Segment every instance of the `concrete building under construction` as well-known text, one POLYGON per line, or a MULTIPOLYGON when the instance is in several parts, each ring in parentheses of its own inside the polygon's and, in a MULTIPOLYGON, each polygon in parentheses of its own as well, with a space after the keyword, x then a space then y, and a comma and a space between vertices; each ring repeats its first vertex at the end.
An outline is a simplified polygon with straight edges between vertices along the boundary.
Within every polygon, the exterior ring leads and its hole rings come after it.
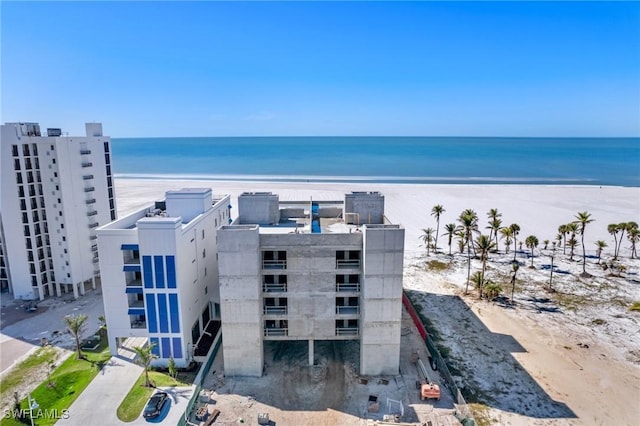
POLYGON ((243 193, 238 198, 238 218, 231 224, 218 228, 217 241, 224 364, 226 375, 261 376, 264 364, 263 345, 265 341, 308 340, 308 363, 314 365, 314 340, 358 340, 360 345, 360 373, 368 375, 397 374, 399 366, 401 327, 404 230, 400 225, 390 223, 384 215, 384 196, 377 192, 353 192, 340 201, 314 201, 280 202, 278 195, 270 193, 243 193))

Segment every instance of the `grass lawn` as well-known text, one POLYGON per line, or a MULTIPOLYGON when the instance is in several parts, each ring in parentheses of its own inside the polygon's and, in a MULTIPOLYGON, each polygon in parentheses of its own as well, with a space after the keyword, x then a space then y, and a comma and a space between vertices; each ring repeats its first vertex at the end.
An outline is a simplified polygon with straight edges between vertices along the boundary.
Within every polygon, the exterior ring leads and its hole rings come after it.
POLYGON ((46 365, 55 358, 55 350, 51 347, 48 346, 37 349, 34 354, 33 354, 20 363, 7 374, 0 382, 0 397, 2 401, 13 400, 13 393, 18 385, 22 383, 24 379, 39 370, 41 366, 46 365))
MULTIPOLYGON (((117 410, 117 418, 124 422, 130 422, 136 420, 140 415, 143 409, 150 397, 156 389, 152 387, 145 387, 145 374, 143 372, 138 379, 117 410)), ((193 383, 194 376, 187 373, 178 373, 177 379, 175 380, 165 373, 154 371, 149 371, 149 378, 153 385, 157 387, 185 386, 189 386, 193 383)))
MULTIPOLYGON (((46 380, 30 393, 32 398, 36 400, 39 406, 39 410, 57 411, 58 415, 62 415, 64 409, 68 409, 75 400, 98 373, 111 356, 105 339, 104 338, 97 350, 93 352, 83 351, 85 359, 76 360, 76 355, 72 355, 51 374, 50 381, 46 380)), ((2 426, 23 425, 18 420, 11 418, 3 418, 0 422, 2 426)), ((53 425, 58 419, 48 419, 41 416, 37 420, 37 425, 53 425)), ((28 403, 26 397, 20 404, 21 408, 28 409, 28 403)), ((35 410, 34 417, 38 414, 35 410)))

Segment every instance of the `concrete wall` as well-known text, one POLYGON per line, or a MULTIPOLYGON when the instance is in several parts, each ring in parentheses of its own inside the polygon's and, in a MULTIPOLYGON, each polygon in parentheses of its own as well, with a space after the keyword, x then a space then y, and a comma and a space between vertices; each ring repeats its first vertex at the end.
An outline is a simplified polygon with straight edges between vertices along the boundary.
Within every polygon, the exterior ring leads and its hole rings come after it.
POLYGON ((264 225, 277 223, 280 221, 279 200, 279 196, 271 193, 244 193, 238 196, 239 224, 259 224, 264 225))
POLYGON ((226 375, 261 376, 263 368, 263 344, 262 299, 260 242, 258 227, 249 225, 240 225, 236 226, 224 226, 218 229, 218 258, 223 339, 224 370, 226 375))
POLYGON ((361 316, 361 356, 360 373, 370 375, 397 374, 399 366, 402 296, 403 257, 404 245, 404 229, 396 225, 366 225, 364 229, 363 245, 365 249, 363 275, 364 279, 361 296, 362 311, 361 316))
MULTIPOLYGON (((288 320, 289 329, 287 338, 291 340, 324 340, 336 338, 335 329, 336 311, 335 274, 359 273, 359 268, 350 272, 346 270, 336 270, 336 250, 362 250, 362 234, 354 233, 352 234, 261 234, 260 239, 260 250, 287 250, 287 268, 281 272, 287 275, 288 290, 286 294, 288 301, 288 314, 284 318, 288 320)), ((265 293, 264 297, 272 295, 265 293)))
POLYGON ((353 192, 350 194, 345 194, 345 202, 344 206, 345 220, 349 219, 347 214, 355 214, 357 215, 355 219, 349 221, 349 223, 361 224, 382 224, 384 219, 384 196, 377 192, 353 192))

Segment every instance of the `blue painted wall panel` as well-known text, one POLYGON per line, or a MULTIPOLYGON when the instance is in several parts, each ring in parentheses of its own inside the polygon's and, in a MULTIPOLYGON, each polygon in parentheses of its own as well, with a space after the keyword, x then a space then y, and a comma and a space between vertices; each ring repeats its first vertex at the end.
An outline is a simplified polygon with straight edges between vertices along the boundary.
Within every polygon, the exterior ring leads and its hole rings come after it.
POLYGON ((148 330, 151 333, 158 333, 157 320, 156 310, 155 295, 153 294, 146 294, 146 302, 147 316, 146 314, 148 330))
POLYGON ((145 288, 153 288, 153 276, 151 256, 142 256, 143 272, 143 282, 145 288))
POLYGON ((177 286, 176 278, 175 263, 175 256, 166 256, 166 262, 167 280, 167 284, 168 288, 176 288, 177 286))
POLYGON ((123 267, 123 271, 126 272, 140 272, 141 270, 141 266, 138 264, 132 264, 130 265, 124 265, 123 267))
POLYGON ((137 244, 122 244, 121 246, 121 250, 125 251, 126 250, 138 250, 139 252, 139 245, 137 244))
POLYGON ((166 294, 157 294, 158 309, 159 325, 159 329, 161 333, 169 333, 169 324, 167 308, 167 301, 166 294))
POLYGON ((179 359, 183 357, 182 352, 182 347, 181 338, 173 338, 173 355, 174 359, 179 359))
POLYGON ((179 305, 178 304, 178 294, 169 294, 169 314, 171 326, 171 333, 179 333, 180 331, 179 305))
POLYGON ((172 356, 171 351, 171 339, 169 338, 161 338, 162 346, 162 353, 161 357, 164 358, 168 359, 172 356))
POLYGON ((152 338, 154 337, 150 338, 150 344, 153 345, 152 348, 152 353, 157 356, 159 357, 160 355, 159 339, 157 338, 152 338))
POLYGON ((164 261, 163 256, 154 256, 155 275, 156 283, 156 288, 165 288, 164 269, 164 261))

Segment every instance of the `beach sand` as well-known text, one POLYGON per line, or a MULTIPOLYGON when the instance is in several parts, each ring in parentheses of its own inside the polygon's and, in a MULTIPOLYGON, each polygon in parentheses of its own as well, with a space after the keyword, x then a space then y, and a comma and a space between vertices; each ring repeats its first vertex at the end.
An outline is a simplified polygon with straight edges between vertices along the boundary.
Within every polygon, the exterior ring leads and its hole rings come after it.
MULTIPOLYGON (((294 183, 115 179, 119 217, 164 197, 164 191, 186 187, 212 187, 214 194, 231 194, 232 217, 237 216, 236 196, 245 191, 271 191, 280 195, 280 200, 342 200, 347 191, 379 191, 385 195, 385 216, 406 228, 404 287, 411 291, 443 338, 442 344, 451 350, 448 357, 459 372, 458 386, 477 396, 476 416, 485 418, 491 424, 590 425, 604 424, 627 425, 637 424, 640 414, 640 313, 628 310, 632 301, 640 301, 640 261, 628 259, 628 240, 624 239, 621 263, 627 268, 623 277, 611 277, 597 265, 595 257, 587 258, 587 268, 594 278, 582 278, 582 248, 578 245, 574 261, 559 250, 554 261, 559 272, 554 278, 555 292, 547 292, 544 287, 548 277, 549 250, 542 250, 544 240, 555 240, 558 226, 573 221, 578 212, 587 211, 595 221, 587 225, 585 239, 587 256, 595 256, 595 240, 604 240, 609 245, 602 254, 603 262, 612 257, 613 237, 607 233, 607 224, 633 221, 640 222, 640 188, 584 186, 500 185, 443 185, 323 183, 294 183), (448 257, 444 224, 453 223, 464 209, 473 209, 478 213, 480 232, 488 235, 486 212, 495 207, 502 213, 503 226, 515 223, 520 225, 519 241, 534 234, 540 242, 533 259, 536 265, 531 269, 526 248, 517 256, 520 265, 515 306, 479 300, 474 289, 465 295, 467 260, 461 253, 448 257), (427 256, 419 237, 425 227, 437 228, 430 209, 439 203, 446 209, 440 220, 439 254, 427 256), (435 260, 448 265, 445 271, 429 269, 427 262, 435 260)), ((486 274, 499 282, 509 275, 513 253, 506 254, 501 240, 499 253, 491 256, 486 274)), ((480 260, 472 260, 472 271, 479 270, 480 260)))

